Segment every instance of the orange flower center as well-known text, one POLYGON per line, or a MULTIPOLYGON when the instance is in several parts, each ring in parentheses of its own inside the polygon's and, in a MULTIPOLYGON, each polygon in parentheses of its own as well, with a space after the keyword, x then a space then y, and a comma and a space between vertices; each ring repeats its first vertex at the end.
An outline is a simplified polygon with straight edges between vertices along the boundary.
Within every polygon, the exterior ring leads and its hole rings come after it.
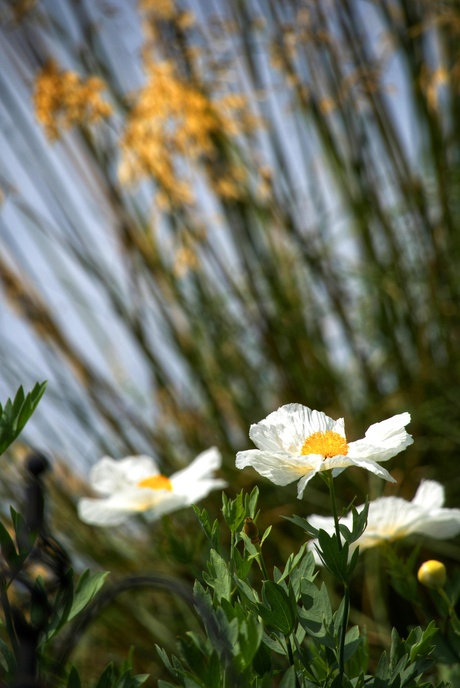
POLYGON ((137 486, 141 488, 147 488, 157 490, 165 490, 172 491, 173 489, 171 481, 168 477, 158 474, 144 479, 138 482, 137 486))
POLYGON ((348 450, 348 445, 345 437, 336 432, 329 430, 316 432, 306 438, 301 450, 301 455, 317 454, 322 455, 325 459, 334 457, 339 455, 343 456, 347 454, 348 450))

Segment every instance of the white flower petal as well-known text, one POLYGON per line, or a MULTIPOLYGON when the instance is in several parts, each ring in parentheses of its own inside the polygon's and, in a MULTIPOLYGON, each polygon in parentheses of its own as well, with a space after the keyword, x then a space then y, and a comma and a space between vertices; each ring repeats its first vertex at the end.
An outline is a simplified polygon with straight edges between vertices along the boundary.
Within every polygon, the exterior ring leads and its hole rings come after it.
POLYGON ((274 454, 269 452, 257 450, 247 450, 238 453, 236 457, 236 467, 241 468, 251 466, 262 475, 278 485, 285 486, 311 472, 313 474, 317 471, 323 457, 315 455, 307 456, 293 457, 286 452, 274 454))
POLYGON ((444 508, 436 510, 430 510, 426 517, 418 523, 412 532, 425 536, 431 537, 435 539, 448 539, 457 536, 460 532, 460 509, 452 509, 444 508))
POLYGON ((284 451, 298 456, 307 437, 316 432, 332 430, 345 436, 343 418, 335 421, 325 414, 296 403, 285 405, 273 412, 265 419, 250 427, 249 436, 254 443, 260 450, 276 452, 284 451))
POLYGON ((165 515, 181 509, 190 505, 190 502, 182 495, 169 492, 162 492, 162 496, 158 495, 153 508, 146 510, 144 514, 147 521, 152 522, 159 520, 163 516, 165 515))
POLYGON ((410 414, 406 412, 394 416, 378 423, 371 425, 365 434, 365 438, 354 442, 350 442, 348 454, 349 458, 359 458, 364 457, 379 462, 388 460, 403 450, 408 446, 413 443, 413 438, 405 430, 405 426, 410 420, 410 414))
POLYGON ((304 491, 309 481, 316 475, 319 470, 312 470, 304 475, 298 482, 297 491, 297 498, 302 500, 304 491))
POLYGON ((89 476, 89 483, 94 490, 102 494, 110 495, 126 488, 127 483, 133 485, 144 478, 149 477, 158 473, 158 469, 156 463, 149 456, 142 456, 135 457, 127 457, 119 461, 107 456, 103 457, 91 468, 89 476))
POLYGON ((438 482, 431 480, 423 480, 418 489, 413 500, 413 504, 418 504, 423 508, 428 509, 439 508, 443 506, 445 499, 445 494, 444 487, 438 482))
POLYGON ((198 481, 204 478, 211 478, 214 471, 220 469, 222 458, 220 453, 214 446, 204 452, 200 453, 189 465, 172 475, 171 479, 176 489, 182 492, 186 491, 192 482, 198 481))
POLYGON ((214 489, 225 487, 226 482, 213 478, 213 471, 221 466, 221 456, 216 448, 211 448, 198 456, 189 466, 173 475, 170 479, 172 489, 139 486, 141 481, 159 474, 157 465, 153 459, 147 456, 130 456, 118 461, 105 456, 91 469, 90 476, 92 488, 109 496, 102 499, 83 498, 79 501, 78 510, 81 520, 96 525, 119 525, 131 514, 143 512, 150 520, 154 520, 165 514, 196 502, 214 489))
POLYGON ((143 480, 149 477, 159 474, 159 469, 155 460, 149 456, 143 455, 137 456, 129 456, 117 461, 119 470, 126 480, 133 485, 137 485, 139 481, 143 480))
POLYGON ((127 512, 118 510, 114 508, 107 508, 107 504, 108 500, 102 499, 81 498, 78 503, 78 515, 81 521, 91 525, 106 526, 114 526, 119 525, 125 521, 128 516, 127 512))
POLYGON ((414 441, 404 428, 410 419, 409 413, 403 413, 371 426, 366 433, 365 438, 355 442, 349 442, 347 454, 324 458, 332 451, 318 443, 313 445, 317 451, 324 451, 323 455, 314 454, 306 456, 302 453, 306 440, 316 433, 334 432, 346 439, 343 417, 335 421, 323 413, 298 404, 289 404, 279 408, 257 424, 251 425, 249 435, 259 450, 248 450, 237 453, 236 465, 239 469, 251 465, 262 475, 279 485, 286 485, 295 480, 299 479, 298 496, 302 496, 306 485, 315 473, 330 470, 334 478, 346 468, 352 466, 363 468, 391 482, 395 482, 391 475, 376 462, 388 460, 414 441))
MULTIPOLYGON (((361 550, 379 545, 386 541, 392 541, 413 535, 443 539, 451 538, 460 534, 460 509, 454 509, 434 507, 443 497, 443 491, 439 489, 440 485, 434 481, 424 481, 419 488, 414 499, 410 501, 394 496, 378 498, 370 503, 367 526, 362 536, 350 546, 350 555, 357 545, 361 550), (423 503, 421 498, 426 490, 427 500, 423 503)), ((330 534, 334 532, 334 522, 332 518, 315 515, 311 515, 307 520, 314 527, 323 529, 330 534)), ((349 514, 340 521, 347 524, 347 519, 351 523, 351 515, 349 514)), ((314 547, 316 540, 310 540, 309 548, 314 547)), ((363 505, 357 507, 358 512, 362 511, 363 505)))
POLYGON ((331 469, 342 469, 353 466, 365 469, 390 482, 396 482, 396 481, 387 470, 371 459, 363 458, 352 458, 347 455, 346 457, 334 457, 331 459, 326 459, 324 462, 325 465, 329 465, 331 469))
POLYGON ((152 490, 132 489, 111 496, 105 499, 99 499, 83 498, 79 500, 78 507, 78 513, 81 520, 90 524, 103 526, 118 525, 125 521, 129 514, 143 512, 152 506, 152 490))

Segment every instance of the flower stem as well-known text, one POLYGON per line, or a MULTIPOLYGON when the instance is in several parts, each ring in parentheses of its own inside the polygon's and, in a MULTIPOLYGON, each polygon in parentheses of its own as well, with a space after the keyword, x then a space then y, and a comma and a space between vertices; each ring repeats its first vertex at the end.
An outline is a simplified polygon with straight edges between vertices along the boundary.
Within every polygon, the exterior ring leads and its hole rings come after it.
POLYGON ((263 575, 265 580, 269 580, 269 577, 260 545, 256 545, 258 552, 257 560, 261 569, 263 575))
MULTIPOLYGON (((343 612, 339 630, 338 654, 339 676, 339 680, 341 685, 345 669, 345 638, 347 630, 350 608, 350 597, 348 581, 343 581, 344 587, 344 595, 343 612)), ((342 540, 340 532, 335 493, 334 484, 332 473, 328 473, 328 481, 331 504, 335 527, 335 531, 337 539, 339 552, 342 550, 342 540)))
POLYGON ((336 502, 335 494, 334 481, 331 473, 328 477, 328 481, 330 497, 334 521, 336 535, 337 537, 339 549, 340 551, 342 548, 342 544, 338 518, 336 502))

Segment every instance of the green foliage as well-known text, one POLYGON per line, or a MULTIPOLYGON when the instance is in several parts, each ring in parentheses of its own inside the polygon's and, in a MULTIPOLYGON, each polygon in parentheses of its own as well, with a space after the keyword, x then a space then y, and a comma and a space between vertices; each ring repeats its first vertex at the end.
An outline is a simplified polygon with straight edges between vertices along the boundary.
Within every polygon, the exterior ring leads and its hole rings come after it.
MULTIPOLYGON (((421 678, 433 664, 437 629, 434 621, 424 630, 414 627, 405 640, 393 631, 390 653, 383 652, 374 674, 369 674, 369 656, 367 634, 357 626, 348 627, 348 584, 355 566, 358 548, 349 559, 347 547, 362 534, 367 518, 367 506, 361 515, 354 511, 352 529, 341 528, 341 538, 318 530, 318 551, 327 568, 345 587, 345 594, 338 607, 334 609, 325 583, 318 584, 313 555, 304 543, 297 552, 289 555, 283 568, 274 567, 273 580, 267 578, 265 566, 253 569, 253 562, 263 560, 262 547, 253 544, 244 532, 236 533, 237 524, 241 527, 247 514, 243 506, 255 513, 256 499, 245 501, 240 493, 234 501, 224 497, 223 516, 234 537, 228 558, 211 549, 207 569, 203 574, 203 583, 196 580, 194 590, 195 605, 203 628, 203 634, 189 632, 179 640, 179 654, 170 656, 159 646, 157 652, 175 683, 160 682, 159 686, 193 688, 238 686, 242 688, 260 688, 277 685, 287 688, 412 688, 418 686, 433 687, 431 682, 421 683, 421 678)), ((208 525, 209 519, 204 511, 196 512, 200 522, 208 525)), ((291 519, 308 531, 308 525, 295 517, 291 519)))
MULTIPOLYGON (((43 685, 81 688, 82 682, 75 666, 65 667, 59 659, 61 651, 60 639, 77 629, 80 617, 101 590, 108 573, 86 570, 76 579, 67 554, 59 543, 49 536, 41 523, 38 530, 33 530, 20 513, 10 507, 13 536, 4 524, 0 522, 1 567, 0 572, 0 602, 2 610, 2 621, 0 625, 0 665, 2 686, 35 685, 35 681, 43 685), (42 565, 43 575, 34 573, 35 563, 42 565)), ((41 383, 26 396, 20 387, 12 403, 9 399, 0 413, 0 445, 3 451, 19 434, 31 416, 45 390, 46 383, 41 383)), ((94 688, 137 688, 147 681, 147 675, 133 675, 131 658, 118 668, 109 663, 94 688)), ((35 479, 36 496, 39 501, 43 500, 43 486, 40 481, 35 479)))
POLYGON ((20 386, 13 400, 8 399, 3 407, 0 403, 0 455, 3 454, 19 435, 34 412, 45 391, 47 383, 37 383, 31 391, 26 395, 22 386, 20 386))

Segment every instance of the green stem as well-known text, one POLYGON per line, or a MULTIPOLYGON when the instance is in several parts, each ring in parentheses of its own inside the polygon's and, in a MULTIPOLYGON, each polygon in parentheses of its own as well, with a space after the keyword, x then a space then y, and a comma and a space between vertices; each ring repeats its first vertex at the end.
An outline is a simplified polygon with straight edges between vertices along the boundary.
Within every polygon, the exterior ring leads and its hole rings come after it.
POLYGON ((265 563, 263 555, 261 550, 260 545, 256 545, 256 547, 258 551, 258 555, 257 559, 262 572, 265 580, 269 580, 269 576, 268 573, 265 563))
MULTIPOLYGON (((345 653, 345 638, 347 630, 350 608, 350 597, 348 581, 344 582, 344 600, 343 613, 340 625, 339 632, 338 662, 339 668, 339 679, 341 685, 345 668, 345 661, 344 657, 345 653)), ((336 501, 334 484, 334 480, 331 472, 328 476, 328 481, 331 504, 339 550, 342 550, 342 541, 340 532, 336 501)))
POLYGON ((460 620, 459 620, 452 602, 443 588, 439 587, 437 590, 446 604, 448 608, 448 612, 450 620, 452 624, 452 628, 457 635, 460 635, 460 620))
MULTIPOLYGON (((291 636, 285 636, 285 640, 287 648, 289 662, 291 666, 295 666, 294 657, 292 649, 291 640, 291 636)), ((295 675, 295 688, 298 688, 299 683, 298 682, 298 678, 296 672, 295 675)))
POLYGON ((348 584, 344 584, 344 605, 339 638, 339 670, 340 682, 341 684, 345 668, 345 661, 344 657, 345 653, 345 638, 347 630, 350 607, 350 596, 348 584))
POLYGON ((332 509, 336 534, 340 551, 342 548, 342 543, 340 531, 339 526, 339 522, 337 510, 335 494, 334 481, 332 474, 330 474, 327 481, 329 486, 329 490, 332 509))

